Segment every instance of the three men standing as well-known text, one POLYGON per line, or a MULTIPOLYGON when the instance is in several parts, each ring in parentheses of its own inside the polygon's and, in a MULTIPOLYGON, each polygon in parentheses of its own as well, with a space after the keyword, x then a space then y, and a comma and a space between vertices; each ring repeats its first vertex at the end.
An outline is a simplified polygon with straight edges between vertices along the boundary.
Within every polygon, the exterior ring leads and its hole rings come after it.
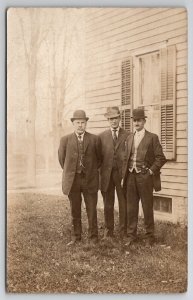
POLYGON ((70 202, 73 232, 71 242, 68 244, 71 245, 81 240, 82 227, 81 224, 81 210, 82 194, 84 197, 88 219, 88 237, 93 242, 97 242, 98 237, 97 216, 97 194, 99 186, 99 169, 101 162, 101 145, 100 138, 97 136, 86 132, 86 127, 88 119, 84 111, 80 110, 75 111, 71 120, 74 127, 74 133, 65 136, 61 138, 58 154, 60 164, 63 170, 62 187, 64 195, 68 195, 70 202))
POLYGON ((117 107, 108 107, 105 116, 108 120, 110 128, 102 133, 100 135, 102 146, 102 162, 100 170, 101 180, 101 190, 103 197, 104 207, 105 229, 104 237, 113 236, 114 230, 114 213, 115 193, 116 189, 118 199, 119 209, 119 226, 120 236, 123 237, 126 233, 126 200, 121 186, 123 158, 124 158, 125 142, 128 135, 128 132, 121 128, 120 125, 121 118, 119 108, 117 107))
POLYGON ((143 109, 134 109, 132 118, 134 123, 135 133, 130 134, 119 126, 121 120, 119 107, 108 107, 105 116, 109 122, 110 128, 102 133, 98 136, 85 132, 88 118, 83 110, 76 110, 71 120, 74 126, 74 133, 65 136, 61 138, 58 154, 60 164, 63 169, 63 176, 62 183, 63 193, 68 195, 70 201, 73 231, 73 237, 69 245, 71 245, 81 240, 81 203, 83 194, 86 207, 89 228, 88 235, 90 240, 96 242, 98 238, 97 217, 97 194, 99 186, 99 169, 100 167, 101 191, 103 196, 104 206, 105 230, 104 237, 113 237, 114 231, 114 213, 115 191, 116 190, 118 199, 119 209, 119 227, 120 237, 128 236, 128 245, 132 244, 137 238, 137 230, 139 207, 139 200, 141 199, 144 216, 144 220, 147 240, 150 245, 154 242, 153 189, 157 191, 161 190, 160 169, 166 162, 158 136, 145 130, 146 117, 143 109))

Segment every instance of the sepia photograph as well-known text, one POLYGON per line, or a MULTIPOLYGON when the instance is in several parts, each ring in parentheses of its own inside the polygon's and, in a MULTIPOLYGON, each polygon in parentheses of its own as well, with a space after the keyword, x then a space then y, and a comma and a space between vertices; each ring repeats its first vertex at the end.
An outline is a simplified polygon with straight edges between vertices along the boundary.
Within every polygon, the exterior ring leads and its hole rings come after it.
POLYGON ((18 8, 10 7, 7 11, 7 162, 6 237, 6 292, 11 293, 113 294, 132 294, 183 293, 187 292, 188 278, 187 270, 188 192, 188 78, 187 74, 188 32, 187 12, 186 8, 152 7, 121 8, 115 7, 53 8, 18 8))

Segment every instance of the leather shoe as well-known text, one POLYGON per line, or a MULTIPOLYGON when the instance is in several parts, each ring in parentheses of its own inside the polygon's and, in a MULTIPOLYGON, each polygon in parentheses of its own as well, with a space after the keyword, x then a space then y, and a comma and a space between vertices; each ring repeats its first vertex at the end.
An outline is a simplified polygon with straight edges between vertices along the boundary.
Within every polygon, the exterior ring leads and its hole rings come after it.
POLYGON ((133 245, 136 241, 136 239, 134 238, 129 238, 125 244, 125 246, 129 246, 133 245))
POLYGON ((101 240, 108 243, 108 242, 111 243, 113 242, 114 235, 110 236, 104 236, 101 240))
POLYGON ((77 244, 81 242, 81 240, 75 239, 73 240, 71 240, 68 244, 67 242, 67 246, 75 246, 73 245, 77 244))
POLYGON ((94 246, 98 243, 98 238, 91 238, 89 241, 90 244, 94 246))
POLYGON ((127 234, 124 232, 120 232, 119 234, 119 238, 122 239, 122 240, 127 238, 127 234))
POLYGON ((114 235, 113 231, 106 228, 105 227, 104 234, 104 240, 105 238, 114 237, 114 235))
POLYGON ((155 241, 155 238, 154 237, 150 237, 145 240, 145 245, 150 246, 150 247, 154 245, 155 241))

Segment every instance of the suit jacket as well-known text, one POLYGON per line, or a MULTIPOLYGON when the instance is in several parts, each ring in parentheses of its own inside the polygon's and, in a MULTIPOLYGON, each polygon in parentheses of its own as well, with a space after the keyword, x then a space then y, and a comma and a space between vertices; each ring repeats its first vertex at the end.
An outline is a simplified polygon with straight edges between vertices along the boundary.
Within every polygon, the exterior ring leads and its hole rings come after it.
MULTIPOLYGON (((166 162, 167 161, 164 154, 163 153, 162 147, 156 134, 148 132, 149 131, 145 130, 145 134, 143 138, 140 143, 140 148, 142 149, 141 153, 141 157, 144 162, 144 164, 147 168, 151 169, 154 175, 152 175, 153 177, 153 184, 155 191, 160 191, 161 189, 160 170, 161 168, 166 162)), ((125 184, 128 171, 129 165, 128 167, 129 159, 131 154, 132 146, 134 138, 134 134, 133 133, 128 136, 128 137, 126 141, 125 154, 123 167, 122 172, 123 181, 125 184)))
POLYGON ((117 141, 116 143, 115 150, 114 149, 112 134, 111 128, 103 132, 99 135, 101 139, 102 145, 102 162, 100 170, 100 178, 101 182, 100 183, 101 187, 101 191, 106 192, 108 187, 112 170, 113 164, 114 150, 116 155, 116 159, 119 175, 120 173, 120 178, 121 180, 122 170, 122 165, 124 157, 125 145, 125 141, 128 135, 128 132, 121 128, 120 128, 117 141))
MULTIPOLYGON (((69 195, 74 179, 76 173, 76 169, 78 158, 78 143, 76 134, 72 133, 61 138, 58 152, 58 156, 60 164, 63 170, 62 183, 62 189, 64 194, 69 195)), ((90 193, 94 193, 98 191, 99 185, 99 172, 98 170, 100 166, 101 162, 101 142, 99 137, 95 135, 85 132, 83 143, 84 147, 84 161, 86 181, 89 194, 90 193)))

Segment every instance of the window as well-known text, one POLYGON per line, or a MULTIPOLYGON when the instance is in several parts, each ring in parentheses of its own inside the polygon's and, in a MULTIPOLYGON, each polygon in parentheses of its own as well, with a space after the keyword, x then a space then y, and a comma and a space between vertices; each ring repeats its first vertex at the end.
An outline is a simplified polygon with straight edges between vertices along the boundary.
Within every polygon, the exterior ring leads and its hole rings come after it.
POLYGON ((138 62, 137 63, 138 68, 136 70, 137 73, 135 85, 135 89, 138 89, 137 93, 138 97, 136 97, 136 105, 144 108, 147 116, 146 129, 157 134, 160 138, 161 131, 160 125, 161 121, 160 114, 160 100, 161 96, 160 89, 160 76, 161 78, 160 69, 160 55, 159 50, 151 53, 141 55, 137 57, 138 62))
POLYGON ((158 196, 154 196, 154 210, 157 211, 161 212, 172 213, 172 198, 162 197, 158 196))
POLYGON ((175 119, 176 111, 176 52, 175 46, 170 46, 158 50, 130 57, 122 63, 122 91, 121 104, 123 113, 122 116, 122 126, 127 129, 132 129, 132 124, 130 124, 130 118, 132 107, 143 107, 147 116, 146 129, 158 135, 167 159, 170 160, 174 160, 176 155, 176 145, 175 130, 176 123, 175 119), (134 75, 133 72, 133 63, 134 65, 134 75))
POLYGON ((160 56, 159 52, 155 52, 155 53, 143 55, 139 58, 139 62, 140 68, 139 72, 141 72, 140 81, 141 88, 139 89, 140 95, 140 105, 150 105, 159 103, 160 99, 160 74, 159 70, 160 64, 160 56))

